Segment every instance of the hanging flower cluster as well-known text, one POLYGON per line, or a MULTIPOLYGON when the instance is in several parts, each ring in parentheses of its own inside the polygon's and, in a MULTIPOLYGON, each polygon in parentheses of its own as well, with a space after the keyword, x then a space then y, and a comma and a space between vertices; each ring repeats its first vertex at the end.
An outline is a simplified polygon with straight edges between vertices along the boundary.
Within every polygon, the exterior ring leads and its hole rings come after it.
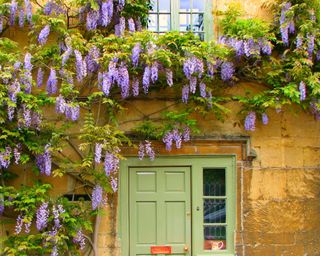
POLYGON ((176 128, 172 130, 165 133, 162 139, 166 147, 166 148, 167 151, 171 151, 173 143, 174 142, 177 149, 180 149, 181 147, 182 141, 187 142, 190 140, 190 129, 187 127, 186 126, 183 130, 183 132, 181 132, 176 128))
POLYGON ((145 155, 149 156, 149 157, 152 162, 155 158, 155 153, 152 147, 152 145, 150 141, 146 140, 145 141, 140 143, 139 145, 138 156, 140 160, 144 160, 143 159, 145 155))
POLYGON ((41 154, 37 155, 36 159, 36 163, 39 169, 40 169, 40 173, 49 176, 51 175, 51 167, 52 169, 51 163, 52 165, 51 155, 49 150, 50 146, 48 143, 45 147, 45 150, 43 154, 41 154))
POLYGON ((256 39, 252 38, 248 39, 238 39, 233 37, 229 37, 223 36, 220 39, 220 43, 224 44, 234 49, 235 53, 238 58, 244 56, 249 58, 250 57, 256 57, 262 55, 260 54, 271 55, 272 51, 272 45, 270 41, 269 41, 265 38, 260 38, 256 39))

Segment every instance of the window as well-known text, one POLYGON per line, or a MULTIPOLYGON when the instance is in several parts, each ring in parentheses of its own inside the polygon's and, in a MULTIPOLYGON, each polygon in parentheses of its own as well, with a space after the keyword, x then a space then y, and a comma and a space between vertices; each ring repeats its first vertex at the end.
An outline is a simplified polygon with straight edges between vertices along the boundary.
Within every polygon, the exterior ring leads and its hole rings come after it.
POLYGON ((225 250, 227 247, 226 231, 227 227, 226 212, 226 203, 227 199, 226 192, 225 169, 203 169, 203 202, 204 224, 203 228, 204 232, 204 250, 214 251, 217 250, 225 250))
POLYGON ((190 31, 199 36, 201 40, 210 40, 212 37, 213 28, 212 15, 212 0, 152 0, 152 9, 149 13, 149 18, 148 29, 153 32, 161 34, 171 30, 178 31, 182 33, 190 31))

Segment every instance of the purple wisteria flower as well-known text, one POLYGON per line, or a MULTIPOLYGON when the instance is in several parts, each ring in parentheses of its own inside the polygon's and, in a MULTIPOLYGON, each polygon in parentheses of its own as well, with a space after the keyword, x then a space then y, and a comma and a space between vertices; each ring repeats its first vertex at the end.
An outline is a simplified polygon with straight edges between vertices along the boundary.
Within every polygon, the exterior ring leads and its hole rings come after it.
POLYGON ((244 126, 246 131, 254 131, 255 129, 256 113, 254 111, 250 111, 246 117, 245 119, 245 123, 244 126))
POLYGON ((316 54, 316 61, 320 61, 320 50, 318 50, 316 54))
POLYGON ((14 116, 15 108, 13 106, 9 106, 8 104, 7 114, 8 112, 8 120, 11 121, 13 120, 14 116))
POLYGON ((128 27, 130 32, 135 32, 136 31, 135 27, 135 23, 133 19, 131 18, 129 18, 128 21, 128 27))
POLYGON ((181 148, 182 139, 182 135, 179 131, 178 129, 174 129, 172 132, 173 139, 176 143, 176 148, 179 149, 181 148))
POLYGON ((99 208, 103 203, 103 190, 101 186, 100 185, 96 185, 93 190, 92 193, 92 209, 95 210, 99 208))
POLYGON ((110 184, 111 182, 111 187, 113 191, 113 192, 117 192, 118 188, 118 182, 117 178, 116 178, 112 176, 111 179, 110 184))
POLYGON ((296 48, 299 49, 300 49, 303 43, 303 37, 300 35, 298 35, 296 39, 296 48))
POLYGON ((2 33, 3 29, 3 23, 4 19, 2 15, 0 15, 0 33, 2 33))
POLYGON ((60 220, 59 216, 60 218, 60 212, 58 208, 54 205, 52 207, 52 211, 54 218, 54 228, 57 230, 61 228, 60 220))
POLYGON ((102 90, 106 96, 109 96, 110 91, 112 84, 112 79, 110 77, 109 73, 105 72, 103 73, 102 74, 102 90))
POLYGON ((182 101, 183 103, 187 103, 189 98, 189 87, 190 86, 186 85, 182 88, 182 101))
POLYGON ((20 68, 22 64, 20 61, 18 61, 14 63, 13 68, 14 66, 14 71, 18 71, 20 68))
POLYGON ((91 73, 92 73, 96 72, 99 68, 98 60, 100 57, 100 49, 95 46, 94 46, 90 48, 89 53, 86 57, 86 62, 88 71, 91 73))
POLYGON ((47 227, 49 214, 48 204, 49 203, 45 202, 38 208, 36 215, 36 226, 39 231, 40 231, 47 227))
POLYGON ((100 163, 101 161, 102 148, 103 144, 99 143, 96 143, 95 148, 95 161, 96 163, 100 163))
POLYGON ((42 86, 43 81, 44 73, 41 67, 38 69, 37 76, 37 86, 40 87, 42 86))
POLYGON ((173 84, 173 73, 171 69, 167 68, 165 69, 166 75, 167 86, 168 85, 170 88, 173 84))
POLYGON ((289 46, 289 30, 287 25, 281 25, 280 30, 282 40, 285 45, 285 46, 289 46))
POLYGON ((52 249, 50 256, 59 256, 58 248, 56 244, 55 244, 52 249))
POLYGON ((83 79, 86 75, 86 71, 87 73, 85 62, 84 62, 81 54, 80 51, 76 50, 74 50, 76 61, 75 65, 76 65, 77 78, 78 82, 82 82, 83 79))
POLYGON ((0 195, 0 215, 1 217, 5 209, 4 202, 4 200, 3 195, 0 195))
POLYGON ((26 17, 26 18, 30 25, 31 23, 32 25, 32 5, 30 1, 31 0, 25 0, 24 3, 25 3, 26 17))
POLYGON ((100 13, 101 25, 105 27, 106 27, 110 24, 113 14, 113 1, 111 0, 106 1, 108 2, 103 2, 101 5, 100 13))
POLYGON ((138 154, 139 160, 143 160, 145 154, 145 150, 144 143, 140 142, 139 145, 138 150, 138 154))
POLYGON ((70 57, 73 51, 74 50, 70 47, 69 46, 63 54, 62 57, 62 66, 63 66, 65 65, 67 61, 70 57))
POLYGON ((186 126, 187 127, 184 127, 182 135, 183 141, 186 142, 190 141, 190 128, 186 126))
POLYGON ((23 110, 23 115, 24 123, 25 127, 29 128, 31 125, 32 120, 31 117, 31 111, 30 109, 25 106, 27 105, 24 105, 22 106, 23 110))
POLYGON ((265 125, 267 125, 269 121, 268 115, 265 113, 263 113, 262 116, 262 123, 265 125))
POLYGON ((165 144, 166 148, 167 151, 171 151, 173 142, 173 133, 172 135, 171 131, 168 131, 163 137, 162 139, 165 144))
POLYGON ((12 150, 11 147, 8 146, 6 147, 4 152, 0 152, 0 167, 1 167, 5 169, 7 169, 9 167, 10 163, 10 159, 12 150))
POLYGON ((40 173, 49 176, 51 175, 51 163, 52 165, 51 155, 49 150, 50 146, 50 144, 47 144, 45 147, 44 153, 36 156, 36 163, 39 169, 40 169, 40 173))
POLYGON ((262 53, 267 55, 271 55, 272 51, 271 44, 268 40, 264 40, 263 39, 259 40, 259 45, 261 49, 261 51, 262 53))
POLYGON ((21 91, 20 84, 17 79, 9 86, 8 91, 8 95, 11 101, 15 103, 17 102, 17 94, 21 91))
POLYGON ((10 6, 10 16, 9 20, 10 26, 13 26, 15 21, 15 16, 18 9, 18 3, 14 0, 12 0, 10 6))
POLYGON ((119 22, 119 24, 115 25, 115 35, 119 37, 122 37, 124 35, 125 27, 125 19, 124 17, 120 17, 119 22))
POLYGON ((295 32, 295 24, 294 20, 291 20, 290 23, 289 21, 288 30, 290 34, 294 34, 295 32))
POLYGON ((47 41, 48 37, 50 33, 50 27, 51 26, 47 25, 40 31, 38 38, 38 40, 39 44, 44 45, 47 41))
POLYGON ((79 244, 80 248, 80 250, 83 250, 84 249, 86 244, 85 242, 85 238, 83 234, 81 229, 80 228, 77 232, 76 236, 73 238, 73 242, 77 244, 79 244))
POLYGON ((308 41, 308 48, 307 50, 309 54, 309 56, 312 56, 314 50, 315 42, 315 36, 313 35, 309 35, 308 33, 307 37, 308 41))
POLYGON ((142 24, 140 18, 139 17, 136 21, 135 19, 135 24, 137 32, 138 31, 142 31, 142 24))
POLYGON ((120 161, 118 157, 114 154, 109 152, 106 152, 105 156, 104 167, 105 172, 108 177, 113 173, 117 172, 117 171, 119 167, 119 161, 120 161))
POLYGON ((43 9, 43 11, 45 15, 50 15, 52 13, 53 9, 53 5, 54 5, 53 1, 48 1, 45 5, 43 9))
POLYGON ((29 234, 30 233, 30 229, 32 222, 33 221, 28 221, 30 222, 26 222, 24 223, 25 229, 25 233, 29 234))
POLYGON ((15 230, 15 234, 20 234, 22 230, 23 223, 23 219, 25 219, 20 215, 18 215, 16 222, 15 230))
POLYGON ((150 84, 151 74, 150 66, 146 66, 144 71, 142 83, 143 85, 144 93, 147 94, 149 89, 150 84))
POLYGON ((231 79, 235 71, 233 64, 234 63, 228 62, 223 62, 223 64, 221 66, 221 78, 223 81, 227 81, 231 79))
POLYGON ((48 94, 55 94, 57 91, 57 83, 58 83, 56 74, 56 70, 52 68, 50 70, 50 74, 47 81, 46 92, 47 90, 48 94))
POLYGON ((56 111, 58 114, 62 114, 65 113, 66 107, 66 102, 62 95, 58 95, 60 96, 56 97, 56 108, 55 106, 56 111))
POLYGON ((125 5, 125 0, 118 0, 118 5, 121 11, 124 7, 125 5))
POLYGON ((24 69, 28 71, 31 71, 33 67, 33 65, 31 63, 32 56, 28 51, 25 55, 24 62, 24 69))
POLYGON ((150 141, 146 140, 145 143, 145 151, 146 153, 149 157, 152 162, 155 158, 155 153, 152 147, 152 145, 150 141))
POLYGON ((202 81, 199 86, 200 90, 200 95, 202 98, 206 98, 206 83, 205 85, 202 81))
POLYGON ((117 61, 119 61, 115 58, 109 62, 108 69, 108 73, 111 80, 111 83, 113 83, 117 81, 118 80, 118 76, 117 61))
POLYGON ((33 127, 39 131, 40 131, 40 127, 42 120, 40 113, 36 112, 32 112, 32 119, 31 117, 32 127, 33 127))
POLYGON ((92 10, 87 13, 86 26, 88 31, 89 30, 95 30, 97 27, 99 19, 100 16, 99 11, 96 11, 92 10))
POLYGON ((129 73, 127 67, 124 63, 122 63, 118 70, 118 79, 117 81, 118 85, 121 89, 121 95, 123 99, 129 97, 130 90, 130 86, 129 73))
POLYGON ((80 115, 80 107, 79 105, 71 104, 66 104, 65 107, 65 114, 66 118, 72 121, 75 121, 79 119, 80 115))
POLYGON ((24 23, 25 19, 24 10, 23 8, 20 8, 19 13, 19 25, 22 29, 24 27, 24 23))
POLYGON ((135 95, 135 97, 139 95, 139 91, 140 83, 138 78, 136 77, 134 77, 132 81, 132 93, 134 97, 135 95))
POLYGON ((140 55, 142 48, 141 50, 141 45, 140 43, 136 43, 132 50, 132 55, 131 57, 133 66, 136 67, 138 66, 139 59, 140 55))
POLYGON ((153 62, 153 63, 151 67, 150 73, 151 73, 150 75, 152 83, 155 83, 158 79, 158 77, 159 65, 157 61, 153 62))
POLYGON ((304 101, 306 98, 306 83, 305 85, 304 81, 301 81, 299 85, 300 99, 300 101, 304 101))
POLYGON ((191 75, 194 73, 195 65, 196 65, 195 63, 195 59, 196 58, 193 57, 189 58, 184 61, 183 68, 184 73, 187 78, 190 79, 191 75))

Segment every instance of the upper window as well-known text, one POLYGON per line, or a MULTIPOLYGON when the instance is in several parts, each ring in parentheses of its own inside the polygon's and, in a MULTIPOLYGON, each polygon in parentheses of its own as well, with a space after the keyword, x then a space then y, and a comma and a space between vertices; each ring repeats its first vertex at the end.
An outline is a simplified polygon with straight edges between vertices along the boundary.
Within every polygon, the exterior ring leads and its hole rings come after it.
POLYGON ((212 8, 211 0, 152 0, 152 9, 149 13, 149 17, 148 30, 158 33, 164 33, 171 30, 178 31, 184 33, 190 31, 199 36, 200 40, 207 40, 211 39, 212 32, 213 28, 212 23, 212 16, 211 12, 212 8))

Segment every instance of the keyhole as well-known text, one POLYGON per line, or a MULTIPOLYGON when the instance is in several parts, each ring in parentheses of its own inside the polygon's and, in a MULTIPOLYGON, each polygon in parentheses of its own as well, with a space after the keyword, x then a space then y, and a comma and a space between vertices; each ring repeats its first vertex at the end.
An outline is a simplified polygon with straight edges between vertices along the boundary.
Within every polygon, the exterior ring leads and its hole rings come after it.
POLYGON ((200 209, 199 205, 196 209, 198 212, 200 209))

